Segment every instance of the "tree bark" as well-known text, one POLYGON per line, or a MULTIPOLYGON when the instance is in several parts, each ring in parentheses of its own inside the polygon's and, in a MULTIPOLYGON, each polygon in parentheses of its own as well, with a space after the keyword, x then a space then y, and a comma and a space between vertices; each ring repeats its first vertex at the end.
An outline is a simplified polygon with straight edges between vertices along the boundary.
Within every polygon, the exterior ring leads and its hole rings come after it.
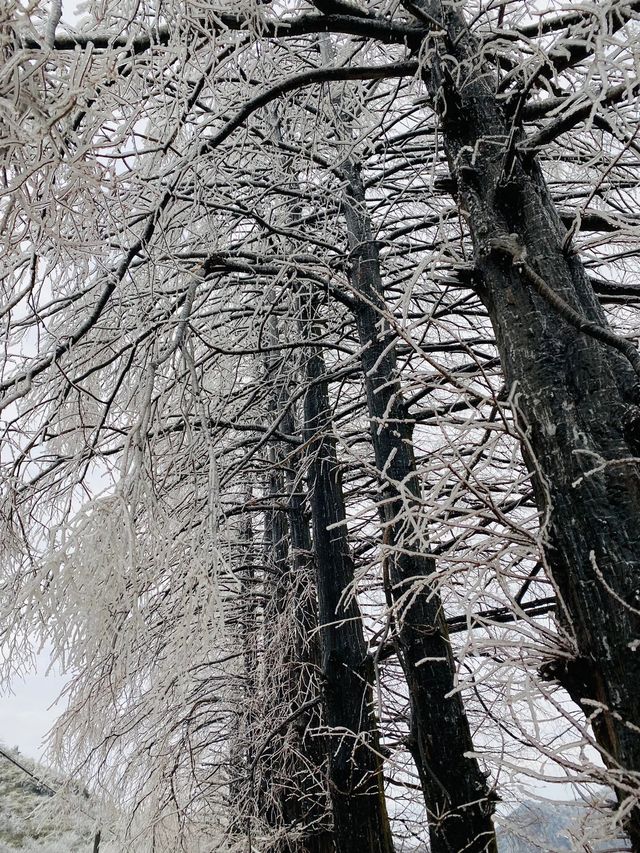
MULTIPOLYGON (((262 756, 263 775, 268 790, 263 791, 261 813, 275 830, 274 841, 264 849, 270 853, 333 853, 334 849, 325 784, 326 756, 322 738, 314 734, 323 724, 319 704, 312 704, 320 689, 318 677, 321 665, 311 539, 304 496, 287 459, 289 448, 283 451, 276 441, 269 449, 270 461, 268 494, 285 508, 268 508, 265 518, 266 561, 270 569, 264 581, 268 593, 264 615, 264 646, 274 665, 267 664, 264 674, 265 702, 287 723, 273 734, 269 749, 262 756)), ((288 407, 286 383, 278 380, 278 352, 274 348, 265 359, 265 382, 273 385, 270 402, 270 417, 281 416, 281 424, 285 434, 296 434, 294 415, 288 407)), ((276 317, 271 316, 268 341, 275 348, 279 339, 276 317)))
POLYGON ((364 189, 358 168, 351 162, 342 167, 347 180, 344 212, 347 224, 351 263, 350 276, 355 317, 362 350, 362 363, 373 447, 382 485, 381 511, 387 552, 384 557, 388 574, 387 590, 396 607, 396 647, 409 690, 411 717, 410 748, 420 777, 427 810, 432 853, 493 853, 497 850, 492 818, 495 800, 476 759, 471 756, 473 744, 460 693, 455 691, 455 664, 441 600, 430 579, 435 575, 435 561, 424 555, 424 543, 415 543, 407 517, 418 510, 420 491, 412 445, 412 428, 408 421, 399 383, 393 334, 387 321, 378 253, 365 204, 364 189), (410 595, 406 607, 400 599, 421 584, 420 592, 410 595))
MULTIPOLYGON (((237 697, 238 707, 229 748, 229 804, 230 819, 227 832, 229 837, 245 836, 250 846, 253 829, 253 820, 256 805, 254 793, 253 772, 252 768, 254 756, 253 731, 255 724, 255 698, 257 691, 257 681, 256 677, 258 660, 257 640, 258 632, 258 618, 256 602, 252 594, 254 585, 255 573, 251 558, 254 545, 254 534, 250 517, 247 513, 241 520, 240 533, 243 555, 250 567, 238 571, 239 591, 236 631, 236 640, 241 652, 241 688, 237 697)), ((246 485, 244 490, 245 500, 250 501, 253 496, 251 486, 246 485)))
MULTIPOLYGON (((319 350, 310 347, 306 364, 306 379, 309 384, 304 401, 304 436, 308 451, 308 476, 322 653, 322 667, 329 754, 329 782, 334 822, 334 836, 337 853, 394 853, 386 807, 377 725, 372 707, 373 666, 365 643, 360 611, 354 596, 349 594, 354 581, 354 566, 348 547, 344 524, 346 515, 334 440, 331 431, 331 420, 324 362, 319 350)), ((310 321, 307 326, 309 339, 313 333, 310 321)))
MULTIPOLYGON (((325 783, 327 755, 323 739, 313 732, 323 725, 322 709, 317 705, 304 712, 297 724, 300 735, 300 744, 304 757, 304 763, 308 768, 299 787, 303 787, 303 796, 301 801, 293 803, 289 801, 284 812, 292 826, 298 820, 305 828, 302 850, 306 853, 334 853, 335 847, 333 834, 329 822, 330 816, 325 783)), ((304 498, 300 493, 300 485, 290 476, 288 482, 290 492, 289 507, 289 523, 292 551, 291 557, 293 572, 293 594, 298 604, 295 615, 300 633, 300 663, 293 673, 294 680, 305 675, 308 681, 311 676, 320 673, 322 663, 320 641, 317 633, 318 625, 317 602, 314 594, 310 599, 308 585, 314 570, 312 546, 304 498)), ((313 685, 317 688, 318 677, 313 677, 313 685)))
MULTIPOLYGON (((268 584, 269 593, 264 613, 265 647, 270 655, 279 654, 278 664, 265 670, 265 702, 279 709, 279 716, 289 721, 273 734, 270 747, 262 756, 263 774, 270 790, 264 792, 262 813, 276 830, 275 840, 264 849, 272 853, 333 853, 334 847, 325 785, 326 753, 322 739, 317 734, 323 723, 319 705, 312 703, 320 688, 318 675, 321 663, 317 632, 318 624, 315 597, 310 587, 313 570, 312 551, 308 522, 304 517, 303 498, 294 491, 300 487, 289 482, 288 511, 275 510, 269 527, 273 575, 268 584), (295 633, 291 643, 284 642, 283 631, 295 633)), ((278 494, 282 495, 287 477, 277 477, 278 494)))
MULTIPOLYGON (((625 357, 573 325, 532 287, 525 267, 495 248, 508 235, 516 235, 528 264, 555 294, 587 321, 606 328, 605 317, 582 264, 573 252, 534 155, 520 153, 517 144, 523 135, 496 98, 497 80, 481 62, 479 48, 456 6, 434 0, 418 0, 411 5, 437 21, 446 35, 434 37, 423 77, 440 120, 450 170, 456 185, 459 206, 467 221, 483 286, 481 295, 489 310, 522 439, 523 454, 531 472, 542 518, 546 562, 557 587, 566 625, 575 640, 575 657, 548 667, 588 716, 620 802, 638 797, 640 764, 640 656, 637 649, 640 633, 640 411, 637 379, 625 357)), ((634 805, 625 824, 635 851, 640 851, 640 810, 634 805)), ((619 26, 623 13, 611 8, 609 26, 619 26)))

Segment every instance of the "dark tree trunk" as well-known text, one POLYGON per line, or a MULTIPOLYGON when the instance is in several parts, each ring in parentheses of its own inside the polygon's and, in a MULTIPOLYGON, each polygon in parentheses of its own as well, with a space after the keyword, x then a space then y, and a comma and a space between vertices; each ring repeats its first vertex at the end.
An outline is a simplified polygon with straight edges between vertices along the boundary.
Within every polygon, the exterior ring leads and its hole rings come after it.
MULTIPOLYGON (((285 805, 285 815, 291 825, 298 823, 305 827, 300 849, 308 853, 335 853, 334 837, 329 824, 330 812, 325 782, 326 775, 327 752, 323 739, 315 733, 323 724, 322 705, 317 705, 305 711, 296 722, 303 759, 298 787, 303 796, 293 803, 290 798, 285 805)), ((293 667, 293 679, 304 678, 314 691, 320 689, 319 680, 322 665, 320 640, 317 632, 318 624, 316 595, 310 595, 309 583, 314 571, 311 537, 305 511, 305 501, 296 478, 290 475, 287 480, 290 495, 289 504, 289 521, 292 552, 291 561, 294 576, 292 580, 293 596, 298 604, 294 616, 299 633, 299 665, 293 667)))
MULTIPOLYGON (((313 568, 309 530, 298 495, 290 494, 288 510, 273 510, 267 528, 270 574, 265 580, 264 645, 267 658, 263 686, 265 714, 272 729, 268 744, 260 759, 261 787, 257 811, 274 829, 274 841, 264 848, 270 853, 333 853, 334 849, 325 783, 326 756, 321 737, 316 734, 323 722, 319 704, 311 704, 321 689, 319 676, 320 664, 316 603, 310 584, 313 568)), ((272 491, 282 501, 286 478, 272 471, 272 491)))
MULTIPOLYGON (((583 318, 605 327, 605 317, 579 259, 573 254, 535 158, 518 153, 511 121, 495 97, 496 81, 479 62, 480 50, 454 5, 420 0, 414 4, 439 21, 447 35, 432 42, 436 49, 423 77, 439 114, 449 165, 474 244, 477 265, 521 432, 523 453, 533 476, 546 544, 546 560, 562 601, 567 629, 575 636, 575 657, 549 668, 589 717, 620 801, 637 794, 640 764, 640 655, 636 647, 640 633, 640 417, 637 377, 626 360, 612 348, 575 327, 533 287, 527 267, 539 275, 550 289, 583 318), (527 253, 524 262, 512 264, 509 254, 495 247, 512 233, 527 253)), ((640 811, 634 806, 626 824, 635 851, 640 851, 640 811)), ((609 26, 620 26, 624 18, 611 7, 609 26)))
MULTIPOLYGON (((377 725, 372 707, 373 668, 365 643, 360 611, 354 597, 343 597, 354 581, 354 566, 350 555, 344 526, 345 510, 334 439, 331 433, 331 419, 324 362, 320 352, 310 347, 306 364, 306 379, 309 384, 304 403, 304 435, 309 457, 308 464, 309 500, 311 509, 321 643, 326 722, 328 727, 329 782, 334 822, 334 836, 337 853, 392 853, 393 848, 385 801, 377 725)), ((309 322, 306 333, 311 337, 313 325, 309 322)))
MULTIPOLYGON (((265 648, 270 661, 276 653, 282 656, 276 665, 267 666, 264 676, 264 705, 276 708, 278 713, 272 722, 277 726, 279 718, 285 718, 285 724, 273 733, 261 760, 263 779, 268 789, 262 792, 260 812, 277 831, 274 843, 264 848, 272 853, 333 853, 334 849, 327 792, 325 786, 327 756, 322 737, 317 734, 323 723, 320 705, 312 702, 321 690, 319 675, 321 663, 315 598, 310 583, 313 567, 310 536, 300 497, 291 493, 288 512, 274 511, 271 528, 273 553, 282 551, 280 560, 270 563, 274 573, 267 586, 268 598, 264 614, 265 648), (292 642, 287 644, 282 635, 284 631, 293 632, 292 642)), ((285 480, 279 479, 281 496, 285 480)))
POLYGON ((395 603, 418 583, 423 589, 405 606, 399 603, 396 615, 396 647, 409 689, 411 716, 411 750, 419 773, 427 809, 432 853, 491 853, 497 850, 492 819, 494 799, 476 759, 464 756, 474 749, 460 693, 454 690, 455 665, 440 597, 428 581, 435 571, 434 560, 420 553, 421 545, 413 542, 407 517, 418 504, 420 490, 412 447, 412 429, 408 422, 399 384, 393 335, 386 320, 378 252, 365 206, 365 194, 359 171, 352 163, 344 167, 347 184, 344 211, 347 223, 351 264, 350 279, 353 291, 354 311, 362 352, 362 363, 376 464, 382 481, 382 516, 388 576, 387 590, 395 603))
MULTIPOLYGON (((237 641, 242 653, 242 686, 235 715, 235 723, 229 751, 229 800, 231 817, 228 832, 230 837, 242 835, 251 840, 255 803, 252 765, 254 757, 253 730, 255 723, 255 698, 257 690, 256 678, 258 659, 257 647, 258 623, 256 601, 253 595, 255 575, 253 552, 253 530, 250 517, 247 513, 241 522, 240 533, 243 557, 248 565, 237 572, 240 589, 238 598, 237 641)), ((253 497, 251 488, 246 486, 245 500, 250 501, 253 497)))
MULTIPOLYGON (((286 723, 274 733, 261 761, 264 784, 259 811, 277 831, 274 842, 264 849, 270 853, 333 853, 334 849, 325 779, 327 758, 322 738, 316 735, 323 722, 319 703, 311 704, 321 689, 319 676, 321 663, 311 539, 308 520, 305 516, 305 498, 291 468, 290 447, 282 448, 275 442, 270 448, 269 493, 275 503, 286 504, 286 508, 269 508, 265 517, 265 558, 270 570, 265 578, 264 644, 268 662, 264 674, 264 699, 266 708, 276 708, 275 726, 282 717, 286 723)), ((294 416, 288 406, 286 383, 279 380, 277 350, 273 350, 266 361, 265 382, 274 385, 271 397, 271 416, 280 416, 282 428, 286 434, 295 434, 294 416)), ((271 317, 270 342, 274 347, 278 341, 277 322, 271 317)))

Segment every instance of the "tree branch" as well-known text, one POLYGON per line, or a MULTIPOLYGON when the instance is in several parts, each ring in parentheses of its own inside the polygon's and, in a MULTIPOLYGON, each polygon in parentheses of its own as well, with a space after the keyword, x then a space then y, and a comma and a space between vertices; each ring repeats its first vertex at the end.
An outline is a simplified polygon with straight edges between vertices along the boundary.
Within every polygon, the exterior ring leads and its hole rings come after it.
MULTIPOLYGON (((339 14, 303 14, 296 18, 274 21, 262 20, 257 31, 261 38, 276 39, 327 32, 371 38, 387 44, 417 43, 424 35, 424 28, 385 20, 376 17, 339 14)), ((169 27, 159 27, 157 31, 132 38, 126 35, 113 36, 108 33, 73 33, 57 35, 52 48, 61 51, 74 51, 77 47, 84 48, 90 45, 95 49, 123 48, 133 55, 139 55, 156 45, 167 45, 176 31, 169 27)), ((229 31, 248 32, 247 20, 241 15, 217 13, 215 19, 204 22, 208 30, 218 33, 229 31)), ((44 39, 29 37, 23 40, 24 46, 31 49, 43 49, 44 39)))
POLYGON ((242 125, 251 114, 279 97, 297 89, 323 82, 354 80, 376 80, 412 76, 418 71, 419 63, 414 60, 383 65, 353 67, 319 68, 288 78, 246 102, 235 115, 215 136, 203 143, 201 153, 212 150, 231 135, 236 129, 242 125))

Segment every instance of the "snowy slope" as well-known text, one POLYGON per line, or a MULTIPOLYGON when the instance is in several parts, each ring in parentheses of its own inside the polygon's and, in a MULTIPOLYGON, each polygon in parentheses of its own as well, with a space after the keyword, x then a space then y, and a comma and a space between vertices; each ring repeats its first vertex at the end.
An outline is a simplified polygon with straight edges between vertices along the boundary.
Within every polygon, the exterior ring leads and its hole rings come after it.
POLYGON ((89 815, 86 800, 80 792, 54 794, 61 786, 46 770, 14 751, 2 747, 0 754, 0 853, 12 853, 17 850, 26 853, 92 853, 94 846, 94 825, 89 815), (14 764, 12 760, 21 765, 23 769, 14 764), (31 777, 25 770, 35 775, 31 777))

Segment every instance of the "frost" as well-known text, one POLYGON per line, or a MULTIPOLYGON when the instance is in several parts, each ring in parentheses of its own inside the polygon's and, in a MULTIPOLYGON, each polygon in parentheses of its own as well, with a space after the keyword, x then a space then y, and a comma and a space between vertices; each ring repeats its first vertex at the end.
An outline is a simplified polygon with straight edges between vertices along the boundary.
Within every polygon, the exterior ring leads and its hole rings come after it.
MULTIPOLYGON (((101 843, 141 853, 291 849, 330 827, 337 760, 361 770, 350 749, 359 747, 379 773, 398 850, 427 843, 429 814, 446 814, 451 800, 426 808, 421 787, 433 769, 423 756, 441 744, 454 707, 474 743, 446 743, 447 770, 458 748, 492 809, 494 787, 510 812, 522 797, 520 785, 559 786, 591 803, 594 785, 619 786, 617 807, 598 806, 597 841, 612 838, 638 796, 615 759, 603 764, 588 710, 610 711, 586 696, 576 705, 563 690, 586 636, 610 657, 620 651, 607 635, 573 630, 571 607, 591 582, 611 605, 611 626, 637 613, 608 547, 593 550, 589 536, 614 537, 618 526, 601 508, 632 481, 634 430, 618 427, 618 389, 631 385, 601 329, 605 314, 619 341, 637 340, 638 243, 636 25, 622 8, 565 8, 560 2, 423 4, 389 0, 317 2, 86 0, 78 30, 66 26, 56 1, 3 4, 0 15, 0 612, 3 687, 46 645, 69 680, 51 740, 52 762, 79 814, 85 785, 95 814, 76 825, 59 794, 37 813, 52 850, 90 844, 94 827, 110 826, 101 843), (588 542, 555 578, 557 514, 570 505, 568 532, 591 511, 575 540, 588 542), (548 278, 541 284, 498 251, 513 230, 527 231, 526 259, 548 278), (348 727, 327 713, 357 693, 361 700, 348 727), (617 428, 615 453, 605 446, 609 423, 588 419, 597 401, 617 428), (329 690, 326 674, 333 669, 356 688, 329 690), (445 672, 418 691, 409 677, 445 672), (494 105, 487 132, 478 137, 482 109, 494 105), (416 722, 427 708, 433 729, 425 736, 416 722), (445 40, 442 27, 453 21, 460 31, 445 40), (433 683, 445 687, 431 708, 433 683)), ((4 823, 15 841, 30 818, 16 788, 4 823)))

